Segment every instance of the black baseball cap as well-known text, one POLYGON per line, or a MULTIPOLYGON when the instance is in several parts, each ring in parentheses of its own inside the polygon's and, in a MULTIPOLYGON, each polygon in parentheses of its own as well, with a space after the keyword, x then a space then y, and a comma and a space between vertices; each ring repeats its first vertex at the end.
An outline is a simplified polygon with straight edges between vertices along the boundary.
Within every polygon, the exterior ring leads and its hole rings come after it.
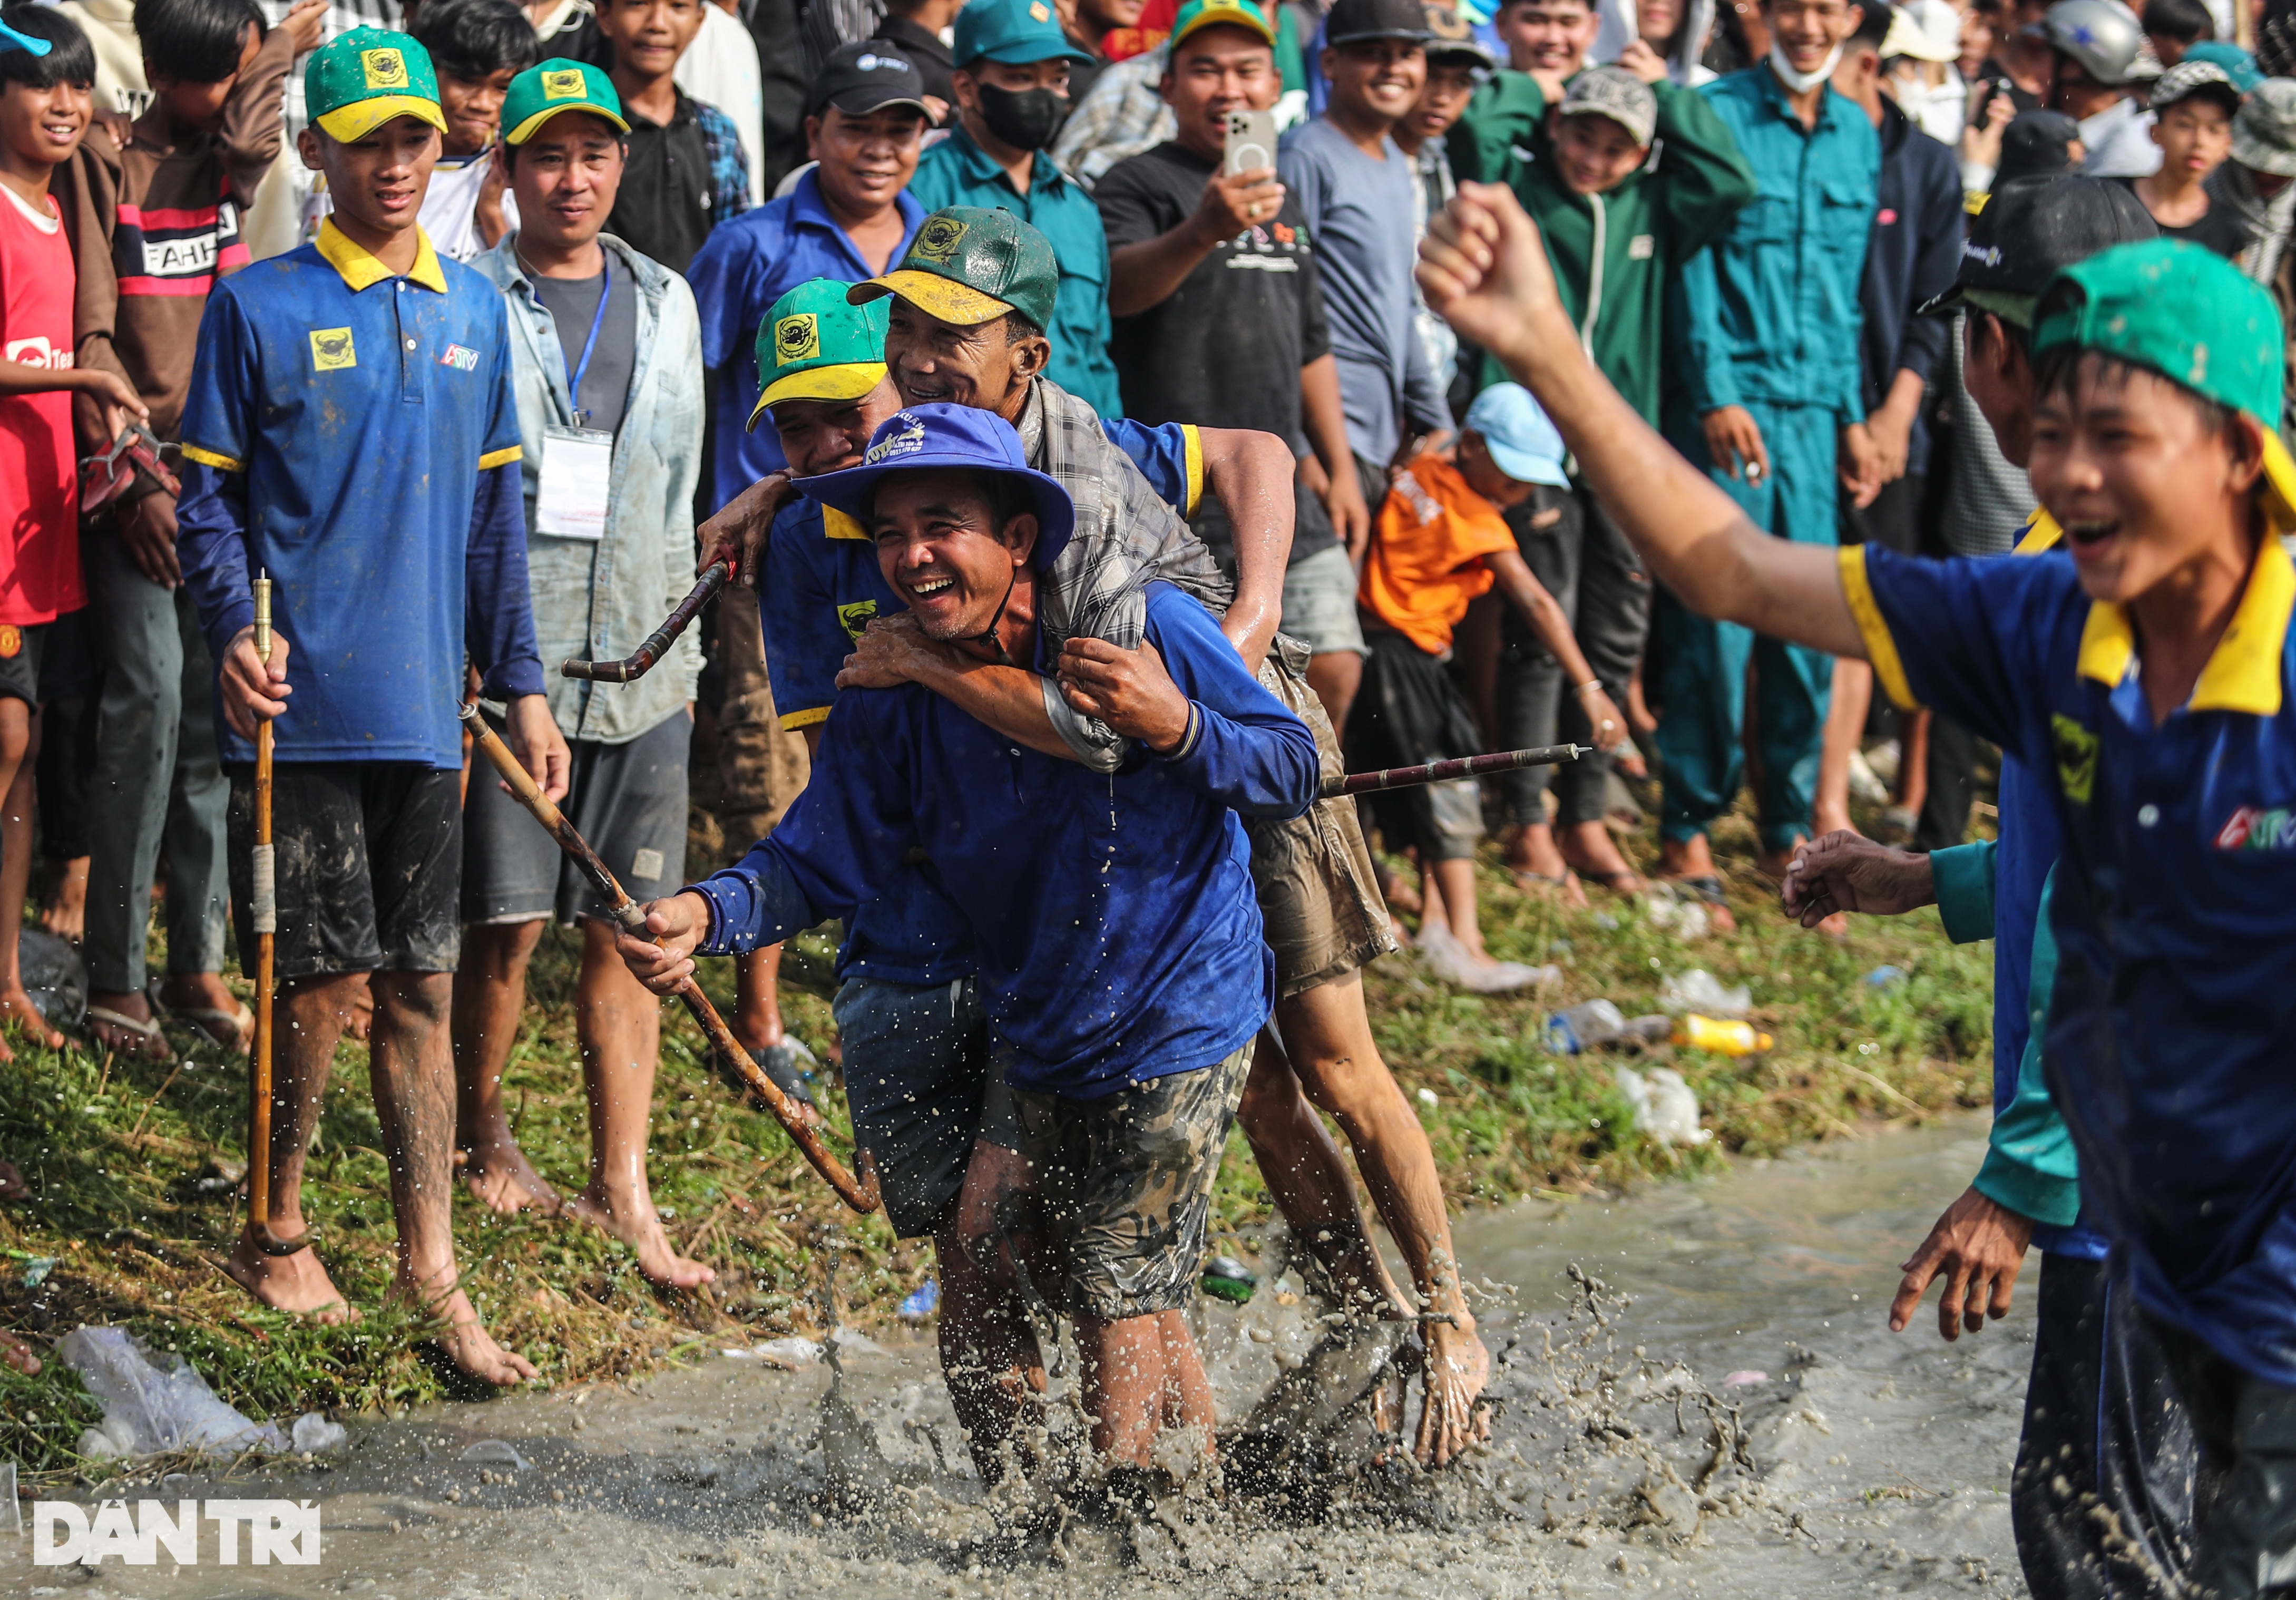
POLYGON ((2021 177, 1997 189, 1969 232, 1955 285, 1919 308, 1925 315, 1970 307, 1991 312, 2017 325, 2030 327, 2034 300, 2057 272, 2115 245, 2159 237, 2159 227, 2129 187, 2109 180, 2062 175, 2021 177))
POLYGON ((2014 116, 2004 130, 2001 152, 1992 186, 1997 189, 2020 178, 2063 174, 2071 170, 2070 145, 2081 137, 2078 123, 2063 112, 2035 109, 2014 116))
POLYGON ((865 116, 890 106, 908 105, 929 116, 922 78, 917 67, 898 47, 880 39, 844 45, 827 55, 808 96, 805 115, 815 116, 831 104, 848 116, 865 116))
POLYGON ((1437 37, 1430 28, 1423 0, 1337 0, 1327 15, 1325 29, 1326 44, 1333 47, 1358 42, 1395 39, 1428 44, 1437 37))

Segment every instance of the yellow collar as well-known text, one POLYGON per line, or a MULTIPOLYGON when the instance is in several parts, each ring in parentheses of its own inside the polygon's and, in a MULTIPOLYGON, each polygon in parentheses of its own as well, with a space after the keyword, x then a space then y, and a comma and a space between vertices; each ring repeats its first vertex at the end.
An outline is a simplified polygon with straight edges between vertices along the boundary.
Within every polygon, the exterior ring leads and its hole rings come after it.
MULTIPOLYGON (((2235 614, 2202 670, 2186 710, 2226 710, 2267 717, 2276 715, 2282 707, 2284 648, 2292 611, 2296 611, 2296 567, 2276 537, 2267 535, 2235 614)), ((2085 624, 2076 664, 2079 675, 2112 687, 2121 683, 2135 655, 2133 631, 2123 609, 2113 603, 2094 602, 2085 624)))
MULTIPOLYGON (((331 217, 324 220, 315 243, 319 253, 338 272, 353 293, 362 291, 374 283, 397 275, 373 255, 349 239, 337 226, 331 217)), ((418 254, 412 269, 403 275, 423 286, 444 295, 448 285, 430 242, 418 226, 418 254)))
POLYGON ((2036 555, 2055 546, 2062 539, 2062 529, 2046 512, 2037 507, 2027 520, 2027 530, 2014 547, 2013 554, 2020 555, 2036 555))

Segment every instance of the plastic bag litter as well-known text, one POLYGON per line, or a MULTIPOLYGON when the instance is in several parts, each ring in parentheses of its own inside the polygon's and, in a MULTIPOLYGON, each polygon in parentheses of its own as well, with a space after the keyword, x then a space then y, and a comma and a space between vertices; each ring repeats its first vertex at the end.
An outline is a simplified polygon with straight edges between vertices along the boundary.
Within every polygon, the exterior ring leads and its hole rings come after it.
POLYGON ((116 1457, 186 1450, 219 1454, 250 1448, 286 1450, 289 1440, 275 1424, 255 1423, 218 1399, 194 1368, 179 1355, 168 1355, 164 1367, 126 1329, 85 1325, 63 1337, 55 1354, 79 1374, 87 1390, 104 1404, 104 1421, 80 1435, 79 1452, 92 1457, 116 1457))
POLYGON ((1693 1012, 1713 1018, 1737 1020, 1744 1018, 1751 1008, 1751 990, 1745 984, 1726 989, 1705 969, 1692 969, 1680 974, 1668 977, 1660 986, 1660 1005, 1669 1013, 1693 1012))
POLYGON ((1711 1131, 1700 1127, 1700 1110, 1694 1094, 1677 1072, 1667 1068, 1653 1068, 1645 1074, 1623 1066, 1616 1069, 1615 1080, 1620 1094, 1633 1107, 1636 1129, 1665 1145, 1696 1145, 1711 1140, 1711 1131))
POLYGON ((817 1363, 822 1358, 822 1346, 815 1342, 796 1335, 767 1342, 751 1348, 750 1355, 768 1365, 786 1370, 797 1370, 817 1363))
POLYGON ((299 1416, 294 1423, 291 1435, 291 1447, 299 1453, 314 1454, 324 1453, 344 1444, 348 1438, 347 1429, 317 1412, 308 1412, 299 1416))
POLYGON ((1423 924, 1415 947, 1423 964, 1435 977, 1472 992, 1500 993, 1560 981, 1561 969, 1553 965, 1533 966, 1508 961, 1479 964, 1444 923, 1431 920, 1423 924))
POLYGON ((1693 899, 1682 899, 1653 895, 1648 900, 1645 915, 1651 925, 1685 942, 1707 936, 1711 927, 1710 915, 1705 904, 1693 899))
POLYGON ((841 1356, 889 1355, 884 1347, 864 1333, 840 1325, 832 1331, 827 1338, 841 1356))
POLYGON ((1626 1027, 1626 1019, 1617 1005, 1607 998, 1595 998, 1551 1015, 1545 1028, 1545 1040, 1547 1049, 1562 1054, 1577 1054, 1617 1039, 1626 1027))
POLYGON ((474 1442, 463 1451, 459 1459, 465 1463, 496 1465, 507 1465, 515 1470, 530 1470, 531 1465, 508 1441, 491 1439, 474 1442))
POLYGON ((53 1028, 77 1028, 84 1020, 87 1007, 88 980, 86 967, 78 951, 64 939, 29 926, 20 931, 19 945, 20 971, 25 989, 42 1016, 53 1028))
POLYGON ((921 1323, 929 1320, 938 1312, 940 1301, 940 1289, 937 1278, 928 1278, 923 1284, 903 1299, 898 1306, 898 1314, 904 1322, 921 1323))
POLYGON ((1905 982, 1908 974, 1901 968, 1893 964, 1882 964, 1866 973, 1863 982, 1869 988, 1884 989, 1905 982))

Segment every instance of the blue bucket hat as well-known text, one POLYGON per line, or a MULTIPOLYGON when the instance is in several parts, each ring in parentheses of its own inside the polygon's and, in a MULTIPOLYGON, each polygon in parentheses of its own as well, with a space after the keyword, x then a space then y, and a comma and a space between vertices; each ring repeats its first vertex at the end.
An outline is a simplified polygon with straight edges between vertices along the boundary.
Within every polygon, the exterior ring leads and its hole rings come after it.
POLYGON ((1032 496, 1040 528, 1030 563, 1040 571, 1051 567, 1074 532, 1075 513, 1071 498, 1055 480, 1029 467, 1021 438, 1012 425, 992 411, 941 403, 909 406, 889 418, 873 434, 861 465, 836 472, 794 480, 793 486, 829 506, 859 520, 882 480, 893 473, 953 469, 989 472, 1023 479, 1032 496))
POLYGON ((1528 390, 1511 382, 1484 390, 1470 406, 1462 425, 1480 435, 1495 464, 1508 477, 1519 482, 1564 488, 1570 483, 1564 467, 1566 447, 1554 423, 1528 390))

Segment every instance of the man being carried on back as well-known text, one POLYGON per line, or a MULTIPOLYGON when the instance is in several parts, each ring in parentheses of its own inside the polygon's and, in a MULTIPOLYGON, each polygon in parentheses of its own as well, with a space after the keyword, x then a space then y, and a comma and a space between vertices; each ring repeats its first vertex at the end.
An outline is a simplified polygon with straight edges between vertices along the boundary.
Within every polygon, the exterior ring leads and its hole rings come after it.
POLYGON ((1211 1397, 1181 1311, 1193 1294, 1210 1193, 1256 1034, 1273 1009, 1274 962, 1263 941, 1242 825, 1232 815, 1296 816, 1314 802, 1319 771, 1313 735, 1255 681, 1201 603, 1161 581, 1139 589, 1139 644, 1055 635, 1044 616, 1045 574, 1072 554, 1077 513, 1062 484, 1026 466, 1020 437, 1001 418, 958 406, 920 406, 897 414, 878 430, 862 466, 808 482, 821 500, 867 529, 884 576, 924 635, 978 663, 1060 664, 1063 704, 1117 740, 1114 761, 1086 770, 1050 731, 1025 750, 948 699, 915 687, 839 697, 808 790, 742 865, 646 908, 652 945, 625 935, 620 949, 635 973, 660 991, 691 972, 693 953, 727 954, 783 939, 867 899, 914 849, 929 858, 974 932, 996 1057, 1017 1098, 1021 1144, 1041 1186, 1041 1237, 1019 1247, 1075 1317, 1095 1448, 1111 1467, 1146 1469, 1168 1409, 1210 1450, 1211 1397))

